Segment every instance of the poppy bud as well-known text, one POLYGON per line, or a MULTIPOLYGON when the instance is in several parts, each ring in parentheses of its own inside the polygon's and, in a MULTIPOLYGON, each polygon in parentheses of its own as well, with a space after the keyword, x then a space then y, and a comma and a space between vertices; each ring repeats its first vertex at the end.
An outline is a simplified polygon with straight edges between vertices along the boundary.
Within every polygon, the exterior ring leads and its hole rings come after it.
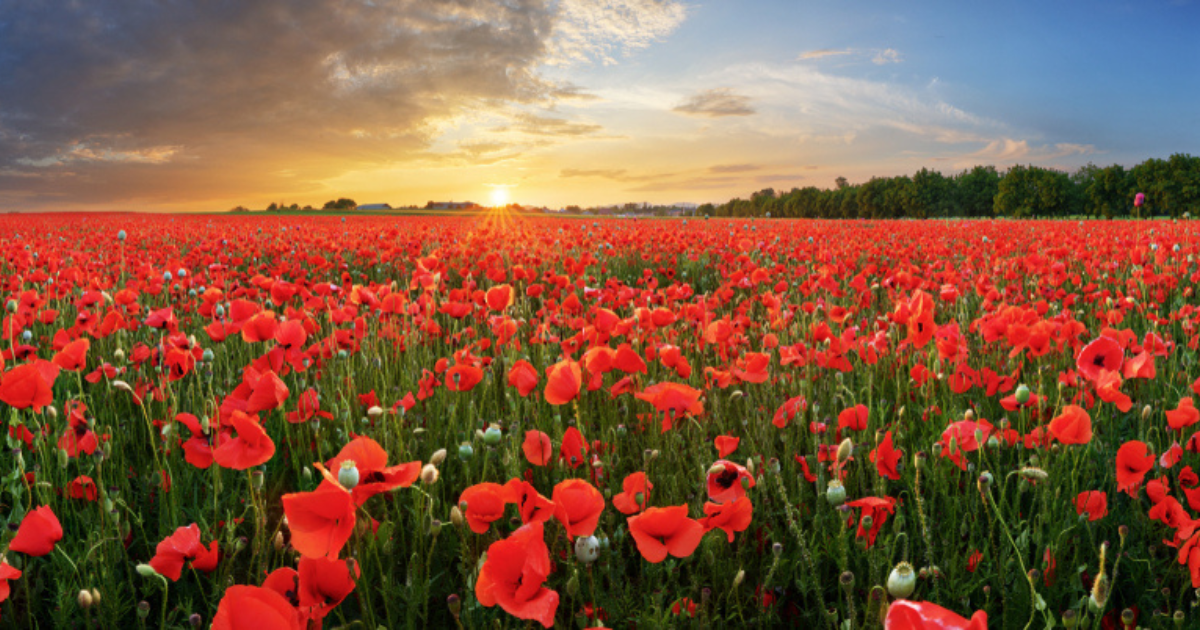
POLYGON ((138 616, 142 619, 146 619, 149 615, 151 609, 150 605, 147 601, 143 600, 138 603, 136 607, 137 612, 138 616))
POLYGON ((379 406, 371 406, 367 411, 367 415, 370 420, 374 422, 378 420, 382 417, 384 413, 384 409, 379 406))
POLYGON ((1062 620, 1063 626, 1069 630, 1074 628, 1078 622, 1077 614, 1074 610, 1070 609, 1062 613, 1062 620))
POLYGON ((1148 419, 1152 412, 1152 409, 1150 405, 1145 405, 1142 410, 1141 415, 1142 420, 1144 421, 1148 419))
POLYGON ((779 558, 783 552, 783 545, 779 542, 773 542, 771 549, 772 554, 775 558, 779 558))
POLYGON ((590 564, 598 558, 600 546, 599 540, 594 536, 581 537, 576 538, 574 545, 575 554, 577 559, 585 564, 590 564))
POLYGON ((302 476, 306 482, 311 482, 312 478, 312 471, 308 468, 303 468, 302 471, 302 476))
POLYGON ((113 380, 110 385, 115 389, 131 393, 134 391, 125 381, 121 380, 113 380))
POLYGON ((723 463, 718 462, 711 466, 706 473, 706 476, 718 476, 724 473, 726 469, 723 463))
POLYGON ((975 418, 975 413, 973 409, 967 409, 964 413, 964 419, 968 421, 973 421, 975 418))
POLYGON ((833 506, 838 506, 843 504, 846 499, 846 490, 840 480, 835 479, 830 481, 827 487, 826 494, 827 501, 833 506))
POLYGON ((352 460, 345 460, 341 463, 338 475, 338 483, 343 487, 350 490, 356 487, 360 478, 360 473, 356 466, 356 463, 352 460))
POLYGON ((839 445, 836 454, 836 461, 838 466, 840 466, 849 459, 852 454, 854 445, 852 440, 847 437, 839 445))
POLYGON ((734 578, 732 587, 733 586, 734 589, 738 588, 743 582, 745 577, 745 573, 744 569, 739 569, 734 578))
POLYGON ((282 551, 285 545, 284 537, 282 531, 277 531, 273 539, 273 545, 276 551, 282 551))
POLYGON ((579 582, 577 574, 572 574, 567 582, 566 587, 567 592, 573 597, 577 595, 579 587, 579 582))
POLYGON ((433 519, 430 524, 430 533, 432 537, 436 537, 440 532, 444 524, 438 519, 433 519))
POLYGON ((95 603, 90 592, 86 590, 80 590, 77 596, 78 605, 83 609, 88 609, 95 603))
POLYGON ((423 485, 432 485, 438 481, 439 475, 438 468, 432 464, 426 464, 422 469, 420 473, 420 480, 423 485))
POLYGON ((93 605, 99 605, 101 601, 101 595, 99 589, 93 588, 90 593, 92 600, 93 605))
POLYGON ((443 448, 438 450, 434 452, 430 459, 430 463, 434 466, 440 466, 444 461, 447 455, 447 451, 443 448))
POLYGON ((194 613, 189 616, 189 624, 194 628, 201 628, 203 625, 203 617, 198 613, 194 613))
POLYGON ((916 584, 916 575, 911 564, 905 562, 901 562, 892 569, 887 580, 887 588, 889 593, 893 598, 902 599, 906 599, 914 592, 916 584))
POLYGON ((1022 468, 1018 471, 1019 475, 1030 481, 1042 481, 1048 479, 1048 474, 1043 470, 1039 468, 1030 466, 1022 468))
MULTIPOLYGON (((746 468, 752 477, 756 474, 756 467, 755 462, 753 458, 749 458, 747 461, 746 468)), ((744 479, 743 480, 744 483, 748 482, 748 480, 744 479)))
POLYGON ((457 620, 461 611, 461 600, 457 594, 452 594, 447 597, 447 606, 453 617, 457 620))
POLYGON ((69 460, 70 458, 68 453, 65 449, 57 449, 57 458, 59 466, 64 469, 69 465, 69 460))
POLYGON ((450 511, 450 520, 453 525, 460 528, 465 525, 465 519, 459 506, 453 506, 450 511))
POLYGON ((160 575, 151 565, 142 563, 136 566, 136 570, 138 574, 144 577, 156 577, 160 575))

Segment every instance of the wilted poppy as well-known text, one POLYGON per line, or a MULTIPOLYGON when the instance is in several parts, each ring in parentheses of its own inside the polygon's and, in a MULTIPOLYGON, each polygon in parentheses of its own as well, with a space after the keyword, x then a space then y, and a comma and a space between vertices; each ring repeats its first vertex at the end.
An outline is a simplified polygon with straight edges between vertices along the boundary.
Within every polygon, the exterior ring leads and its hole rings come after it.
POLYGON ((1092 439, 1092 428, 1090 416, 1084 409, 1076 405, 1066 405, 1061 414, 1052 419, 1049 425, 1049 429, 1056 439, 1065 444, 1086 444, 1092 439))
POLYGON ((660 508, 649 507, 642 513, 629 517, 628 522, 629 530, 641 555, 649 562, 656 563, 665 560, 668 554, 678 558, 685 558, 692 554, 702 539, 705 529, 701 523, 688 517, 688 507, 683 505, 660 508))
POLYGON ((57 517, 49 506, 41 506, 27 513, 18 528, 16 536, 9 542, 8 550, 24 553, 33 556, 45 556, 52 552, 56 543, 63 538, 63 530, 57 517))
POLYGON ((475 585, 476 597, 482 605, 490 607, 499 604, 503 610, 520 619, 537 621, 548 628, 554 625, 554 619, 559 601, 558 593, 543 586, 551 570, 549 551, 544 541, 543 523, 535 522, 521 527, 507 538, 491 544, 475 585))

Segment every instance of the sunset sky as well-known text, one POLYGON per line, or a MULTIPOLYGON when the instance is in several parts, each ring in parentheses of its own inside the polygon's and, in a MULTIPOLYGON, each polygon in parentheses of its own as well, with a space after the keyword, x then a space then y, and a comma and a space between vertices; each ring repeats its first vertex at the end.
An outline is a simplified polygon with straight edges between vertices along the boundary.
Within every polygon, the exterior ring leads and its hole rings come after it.
POLYGON ((316 205, 337 197, 396 206, 439 200, 501 201, 547 206, 724 201, 762 188, 829 187, 839 175, 853 182, 930 167, 948 175, 977 164, 1027 163, 1070 170, 1087 163, 1133 165, 1148 158, 1200 152, 1200 3, 1180 0, 994 2, 863 0, 615 0, 396 0, 79 0, 0 0, 0 211, 84 209, 222 211, 238 204, 260 209, 272 201, 316 205))

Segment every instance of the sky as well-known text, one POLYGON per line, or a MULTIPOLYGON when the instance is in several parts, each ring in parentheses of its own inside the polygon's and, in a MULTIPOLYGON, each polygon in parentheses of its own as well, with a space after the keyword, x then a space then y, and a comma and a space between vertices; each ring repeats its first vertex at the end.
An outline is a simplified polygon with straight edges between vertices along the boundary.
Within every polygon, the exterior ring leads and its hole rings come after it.
POLYGON ((273 202, 320 205, 338 197, 397 206, 452 200, 544 206, 723 202, 764 188, 831 187, 840 175, 853 183, 930 168, 951 175, 975 165, 1031 164, 1071 171, 1088 163, 1134 165, 1149 158, 1200 152, 1200 0, 1072 0, 995 2, 858 0, 0 0, 0 210, 223 211, 238 205, 258 210, 273 202))

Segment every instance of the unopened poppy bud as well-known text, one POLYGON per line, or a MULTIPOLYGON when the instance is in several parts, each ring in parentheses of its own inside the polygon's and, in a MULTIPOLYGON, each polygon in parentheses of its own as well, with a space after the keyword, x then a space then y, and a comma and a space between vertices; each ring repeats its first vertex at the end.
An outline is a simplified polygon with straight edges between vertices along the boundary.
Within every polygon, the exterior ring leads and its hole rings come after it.
POLYGON ((991 473, 987 471, 983 471, 980 475, 978 480, 978 484, 980 491, 985 491, 989 488, 993 481, 993 477, 991 473))
POLYGON ((101 595, 99 589, 94 588, 89 591, 91 596, 93 605, 99 605, 101 601, 101 595))
POLYGON ((833 506, 840 506, 845 502, 847 494, 845 488, 840 480, 834 479, 829 482, 826 491, 826 497, 828 502, 833 506))
POLYGON ((572 574, 568 580, 566 585, 566 589, 568 593, 572 596, 576 596, 578 592, 579 588, 579 582, 577 574, 572 574))
POLYGON ((1142 408, 1141 417, 1143 421, 1147 420, 1152 413, 1152 409, 1150 405, 1146 405, 1142 408))
POLYGON ((131 393, 134 391, 125 381, 119 379, 111 381, 111 386, 115 389, 131 393))
POLYGON ((734 578, 732 586, 735 589, 739 587, 743 582, 745 577, 745 573, 744 569, 739 569, 734 578))
POLYGON ((1069 630, 1075 628, 1078 622, 1078 618, 1076 613, 1073 609, 1069 609, 1062 613, 1062 625, 1069 630))
POLYGON ((1044 481, 1049 477, 1047 472, 1039 468, 1030 466, 1022 468, 1018 471, 1020 476, 1030 481, 1044 481))
POLYGON ((151 606, 147 601, 143 600, 138 603, 136 607, 137 612, 138 616, 142 619, 146 619, 148 617, 151 610, 151 606))
POLYGON ((974 421, 975 417, 975 413, 973 409, 967 409, 964 413, 964 420, 970 421, 974 421))
POLYGON ((54 405, 50 405, 46 407, 46 413, 52 421, 58 419, 58 413, 57 409, 54 405))
POLYGON ((726 469, 723 463, 717 462, 709 468, 706 474, 708 477, 714 476, 718 476, 724 473, 726 469))
POLYGON ((449 610, 454 618, 458 619, 461 609, 461 600, 457 594, 452 594, 447 597, 447 605, 449 610))
POLYGON ((839 444, 836 454, 836 461, 839 466, 848 460, 852 454, 854 445, 852 440, 847 437, 839 444))
MULTIPOLYGON (((752 476, 756 474, 756 466, 755 462, 753 458, 748 458, 746 465, 746 469, 752 476)), ((743 481, 747 481, 744 478, 743 481)))
POLYGON ((421 483, 426 486, 435 484, 438 480, 439 476, 438 468, 432 464, 427 464, 421 469, 420 477, 421 483))
POLYGON ((155 577, 159 575, 159 574, 152 566, 148 564, 143 563, 136 566, 136 570, 138 574, 144 577, 155 577))
POLYGON ((440 466, 444 461, 447 455, 447 450, 443 448, 434 452, 430 459, 429 463, 435 466, 440 466))
POLYGON ((486 445, 493 446, 498 445, 502 437, 502 433, 498 426, 491 424, 483 434, 483 440, 486 445))
POLYGON ((654 449, 649 452, 648 462, 649 461, 651 462, 657 459, 660 453, 658 449, 654 449))
POLYGON ((1120 541, 1121 546, 1124 547, 1127 535, 1128 535, 1129 529, 1127 525, 1123 524, 1119 526, 1118 530, 1120 541))
POLYGON ((277 531, 273 539, 273 545, 276 551, 281 551, 284 549, 285 545, 284 535, 281 531, 277 531))
POLYGON ((77 602, 80 608, 84 609, 88 609, 95 603, 90 592, 86 590, 80 590, 77 596, 77 602))
POLYGON ((982 444, 984 441, 984 434, 982 430, 977 428, 974 433, 975 444, 982 444))
POLYGON ((57 458, 59 466, 64 469, 69 465, 69 461, 70 457, 66 450, 61 448, 57 450, 57 458))
POLYGON ((374 422, 378 420, 382 417, 384 413, 384 409, 379 406, 371 406, 367 411, 367 415, 370 420, 374 422))
POLYGON ((1000 447, 1000 442, 998 438, 993 435, 988 438, 986 443, 986 447, 990 449, 994 449, 1000 447))
MULTIPOLYGON (((465 525, 465 519, 459 506, 453 506, 450 511, 450 520, 453 525, 460 528, 465 525)), ((463 502, 464 506, 465 502, 463 502)))

